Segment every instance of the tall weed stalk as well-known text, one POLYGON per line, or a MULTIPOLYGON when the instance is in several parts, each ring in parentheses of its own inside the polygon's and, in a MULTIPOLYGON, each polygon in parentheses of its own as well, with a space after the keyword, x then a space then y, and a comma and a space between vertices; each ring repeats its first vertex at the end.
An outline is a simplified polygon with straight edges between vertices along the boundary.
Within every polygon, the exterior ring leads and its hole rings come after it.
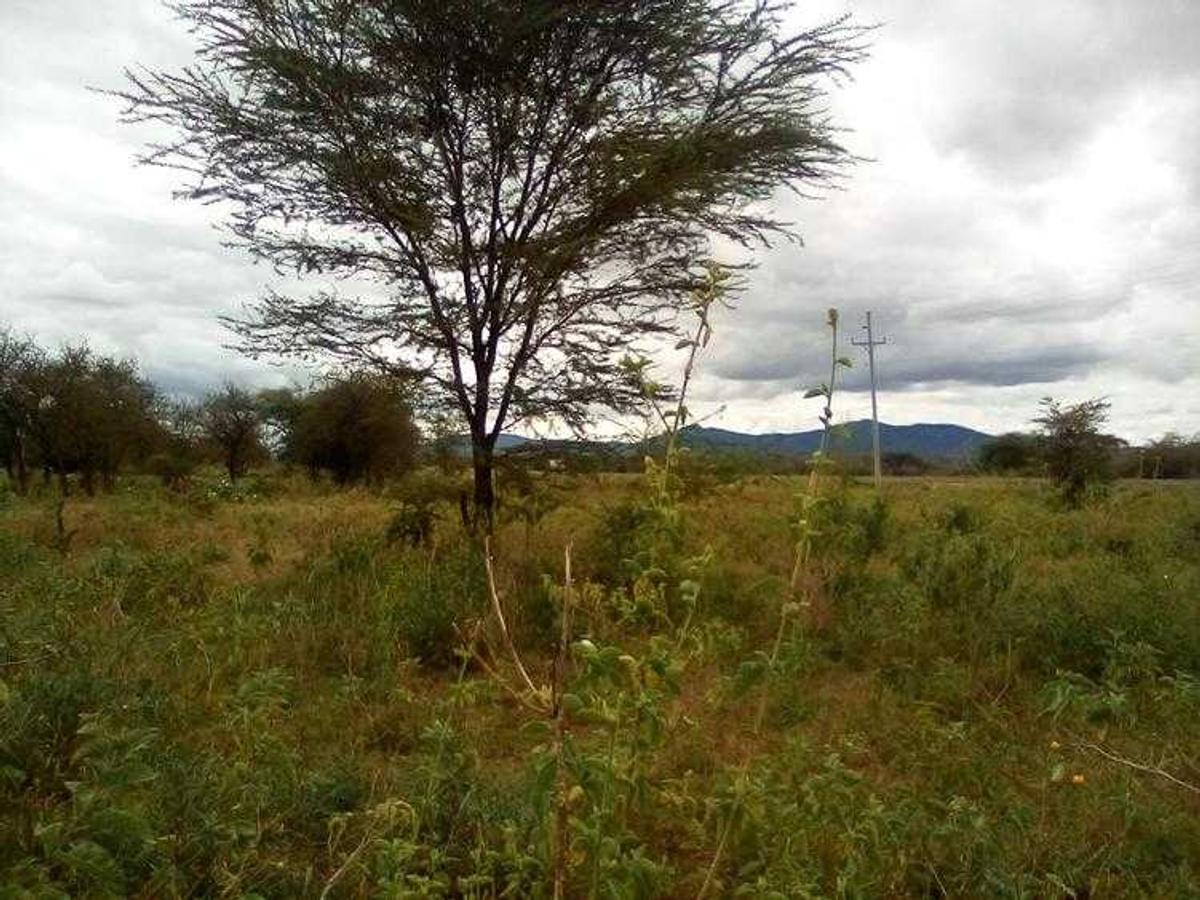
MULTIPOLYGON (((830 374, 828 382, 806 390, 805 399, 820 397, 825 401, 819 417, 822 424, 820 448, 813 455, 805 488, 798 496, 797 535, 786 596, 780 608, 779 618, 771 649, 762 666, 762 679, 752 730, 756 740, 761 734, 769 701, 770 687, 779 664, 780 653, 788 626, 799 614, 812 608, 818 578, 810 566, 815 540, 821 535, 814 520, 822 500, 820 489, 820 475, 830 465, 829 446, 833 417, 833 402, 839 368, 850 366, 850 361, 838 353, 838 310, 830 307, 826 322, 830 332, 830 374)), ((747 752, 738 773, 733 800, 721 829, 717 846, 696 899, 703 900, 711 891, 730 836, 750 788, 749 771, 751 755, 747 752)))

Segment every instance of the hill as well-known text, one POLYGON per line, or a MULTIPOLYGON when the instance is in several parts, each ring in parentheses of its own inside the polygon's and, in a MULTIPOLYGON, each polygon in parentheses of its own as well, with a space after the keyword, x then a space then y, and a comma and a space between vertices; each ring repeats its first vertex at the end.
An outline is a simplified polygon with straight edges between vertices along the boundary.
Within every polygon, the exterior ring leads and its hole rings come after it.
MULTIPOLYGON (((927 459, 959 459, 973 455, 991 435, 954 424, 919 424, 899 426, 880 423, 881 448, 884 453, 905 453, 927 459)), ((812 453, 820 446, 821 430, 817 429, 802 432, 753 434, 718 428, 693 425, 684 429, 680 438, 685 446, 700 449, 780 456, 800 456, 812 453)), ((498 442, 500 452, 518 449, 557 452, 570 452, 575 449, 598 449, 618 453, 632 449, 632 445, 616 442, 530 439, 515 434, 502 434, 498 442)), ((871 449, 871 422, 865 419, 841 424, 834 429, 833 450, 850 454, 869 453, 871 449)), ((469 452, 469 446, 464 439, 461 445, 462 452, 469 452)))
MULTIPOLYGON (((880 423, 881 449, 886 453, 908 453, 925 458, 957 458, 971 455, 991 436, 973 429, 951 424, 919 424, 899 426, 880 423)), ((803 455, 815 451, 820 445, 821 433, 819 429, 793 433, 749 434, 717 428, 697 426, 685 428, 682 438, 687 446, 712 449, 735 450, 783 455, 803 455)), ((866 453, 871 451, 871 421, 866 419, 842 424, 835 429, 833 448, 844 453, 866 453)))

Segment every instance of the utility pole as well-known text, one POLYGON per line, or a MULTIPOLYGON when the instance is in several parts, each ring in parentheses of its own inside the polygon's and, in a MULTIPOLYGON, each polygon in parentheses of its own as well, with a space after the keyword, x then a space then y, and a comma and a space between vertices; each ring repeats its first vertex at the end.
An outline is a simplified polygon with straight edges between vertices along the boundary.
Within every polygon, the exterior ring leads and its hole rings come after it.
POLYGON ((888 343, 888 339, 884 337, 878 340, 874 339, 872 323, 872 314, 869 310, 866 314, 866 322, 863 328, 867 334, 865 340, 852 338, 851 343, 856 346, 862 346, 867 348, 870 375, 873 433, 873 463, 874 479, 876 490, 880 489, 882 475, 878 416, 877 411, 877 391, 874 350, 876 346, 881 346, 888 343))

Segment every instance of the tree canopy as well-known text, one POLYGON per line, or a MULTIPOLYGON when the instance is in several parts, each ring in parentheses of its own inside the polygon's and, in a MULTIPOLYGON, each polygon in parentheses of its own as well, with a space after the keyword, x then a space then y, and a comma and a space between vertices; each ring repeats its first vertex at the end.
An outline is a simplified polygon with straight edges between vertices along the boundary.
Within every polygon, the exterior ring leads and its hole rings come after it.
POLYGON ((978 450, 977 459, 980 468, 987 472, 1004 473, 1022 472, 1031 468, 1038 462, 1039 444, 1037 435, 1009 432, 991 438, 984 442, 978 450))
POLYGON ((144 159, 191 172, 190 197, 231 207, 234 241, 285 271, 374 279, 383 290, 326 290, 304 299, 269 291, 234 327, 250 353, 323 356, 423 381, 432 402, 453 405, 473 440, 477 504, 491 506, 490 457, 502 428, 548 416, 581 428, 599 407, 622 408, 632 397, 619 362, 641 338, 673 329, 675 314, 704 277, 713 235, 747 246, 790 231, 764 204, 782 184, 800 191, 830 181, 850 159, 823 107, 824 84, 862 56, 862 30, 844 19, 789 33, 790 3, 767 0, 258 0, 185 0, 174 5, 200 42, 195 64, 179 72, 131 71, 124 97, 128 120, 166 123, 178 138, 151 148, 144 159))
POLYGON ((1033 420, 1040 428, 1039 440, 1042 458, 1049 476, 1060 488, 1064 501, 1070 506, 1081 506, 1091 486, 1112 480, 1112 457, 1114 450, 1124 442, 1112 436, 1104 434, 1100 430, 1108 418, 1109 402, 1101 397, 1069 405, 1048 397, 1041 401, 1043 413, 1033 420))
POLYGON ((304 465, 313 473, 328 471, 336 483, 343 485, 360 481, 379 483, 385 476, 400 474, 413 467, 417 453, 419 436, 406 397, 394 380, 365 373, 351 373, 328 380, 306 395, 294 397, 296 411, 285 439, 288 458, 304 465))
POLYGON ((246 473, 252 463, 266 456, 259 405, 254 395, 245 389, 228 382, 222 388, 207 395, 200 409, 200 424, 205 437, 217 451, 232 483, 246 473))
POLYGON ((140 376, 136 362, 97 354, 83 344, 65 347, 51 355, 31 340, 0 329, 0 459, 19 491, 28 489, 31 470, 36 467, 59 476, 65 489, 67 475, 78 474, 86 492, 93 493, 98 478, 109 487, 125 462, 146 458, 158 437, 157 407, 160 398, 152 385, 140 376))

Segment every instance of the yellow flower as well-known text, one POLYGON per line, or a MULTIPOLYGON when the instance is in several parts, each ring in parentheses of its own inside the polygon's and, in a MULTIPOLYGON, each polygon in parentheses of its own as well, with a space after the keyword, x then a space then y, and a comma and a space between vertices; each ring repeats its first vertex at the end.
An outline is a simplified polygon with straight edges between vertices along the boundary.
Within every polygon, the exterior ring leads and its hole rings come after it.
POLYGON ((1081 785, 1085 783, 1085 776, 1082 774, 1074 774, 1071 779, 1072 783, 1077 785, 1081 785))
POLYGON ((1051 750, 1055 751, 1059 750, 1061 746, 1059 742, 1055 740, 1052 740, 1049 745, 1051 750))

